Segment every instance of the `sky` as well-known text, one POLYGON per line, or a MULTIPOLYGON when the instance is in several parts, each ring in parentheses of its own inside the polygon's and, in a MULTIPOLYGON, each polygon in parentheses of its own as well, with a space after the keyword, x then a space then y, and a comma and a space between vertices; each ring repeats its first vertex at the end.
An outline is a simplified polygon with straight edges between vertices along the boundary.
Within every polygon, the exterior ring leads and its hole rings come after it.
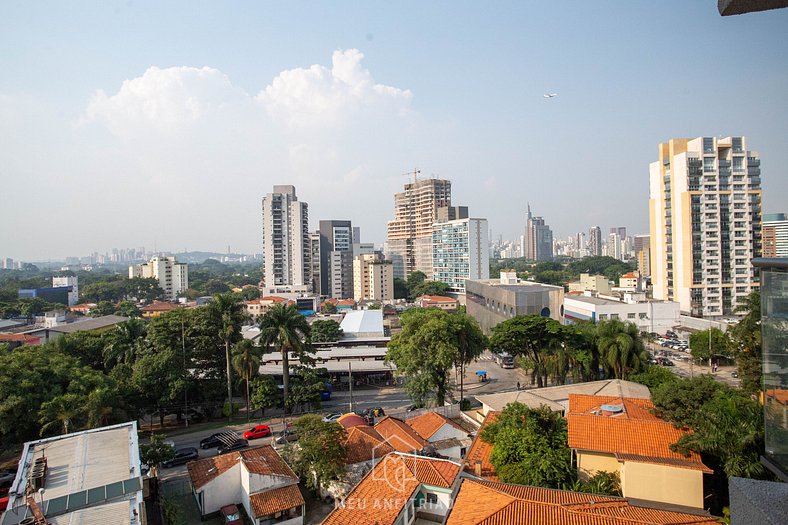
POLYGON ((46 260, 128 247, 261 253, 261 199, 276 184, 294 184, 299 199, 308 203, 312 231, 321 219, 348 219, 361 228, 362 242, 383 243, 394 197, 413 172, 452 180, 453 204, 469 206, 471 216, 487 218, 494 236, 517 240, 524 230, 526 203, 562 237, 598 226, 626 226, 629 233, 648 233, 648 163, 657 160, 657 145, 674 137, 745 135, 761 159, 764 213, 788 210, 788 9, 722 18, 714 0, 647 2, 604 1, 392 2, 41 1, 1 0, 0 11, 0 256, 23 260, 46 260))

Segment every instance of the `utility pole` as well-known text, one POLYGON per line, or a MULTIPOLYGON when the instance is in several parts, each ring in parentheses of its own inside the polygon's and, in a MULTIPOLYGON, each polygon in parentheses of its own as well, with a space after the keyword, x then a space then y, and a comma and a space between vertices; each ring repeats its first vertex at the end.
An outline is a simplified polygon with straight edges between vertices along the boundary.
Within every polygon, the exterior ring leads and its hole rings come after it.
MULTIPOLYGON (((182 353, 183 361, 184 373, 188 375, 188 372, 186 368, 185 343, 185 335, 184 314, 185 310, 181 309, 180 314, 181 319, 182 337, 182 353)), ((184 386, 184 401, 185 423, 185 427, 188 428, 189 424, 188 401, 188 380, 184 386)))
POLYGON ((353 412, 353 389, 352 366, 352 361, 348 361, 349 379, 349 412, 353 412))

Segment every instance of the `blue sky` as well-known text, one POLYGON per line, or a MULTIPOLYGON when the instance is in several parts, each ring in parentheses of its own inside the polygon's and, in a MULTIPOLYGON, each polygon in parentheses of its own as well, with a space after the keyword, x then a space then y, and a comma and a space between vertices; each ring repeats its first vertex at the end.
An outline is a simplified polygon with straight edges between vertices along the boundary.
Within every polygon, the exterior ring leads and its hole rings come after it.
POLYGON ((493 234, 513 239, 522 233, 526 202, 562 237, 598 224, 603 230, 623 224, 634 234, 648 231, 648 163, 656 159, 658 143, 675 136, 747 135, 750 147, 761 153, 765 212, 788 211, 788 30, 788 9, 722 18, 713 0, 652 2, 307 2, 12 2, 0 2, 0 221, 0 257, 35 260, 134 246, 167 249, 260 251, 260 199, 274 184, 295 183, 299 198, 308 202, 313 229, 319 219, 349 219, 362 228, 363 240, 381 243, 393 211, 393 195, 407 179, 402 174, 413 169, 453 180, 454 203, 468 205, 473 216, 488 217, 493 234), (559 92, 555 99, 543 99, 545 92, 559 92))

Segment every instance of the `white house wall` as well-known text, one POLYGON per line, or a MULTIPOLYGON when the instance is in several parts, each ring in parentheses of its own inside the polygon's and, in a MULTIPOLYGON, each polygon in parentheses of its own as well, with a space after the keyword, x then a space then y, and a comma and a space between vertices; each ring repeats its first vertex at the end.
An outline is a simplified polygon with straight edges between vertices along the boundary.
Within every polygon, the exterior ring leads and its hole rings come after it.
POLYGON ((456 438, 461 440, 467 438, 467 432, 461 430, 447 423, 445 423, 442 427, 429 438, 428 442, 435 442, 440 441, 445 439, 456 438))
POLYGON ((201 487, 195 492, 203 494, 203 515, 207 515, 218 511, 224 506, 232 503, 236 503, 242 500, 242 494, 241 485, 237 482, 240 475, 240 467, 235 464, 232 468, 224 472, 201 487))

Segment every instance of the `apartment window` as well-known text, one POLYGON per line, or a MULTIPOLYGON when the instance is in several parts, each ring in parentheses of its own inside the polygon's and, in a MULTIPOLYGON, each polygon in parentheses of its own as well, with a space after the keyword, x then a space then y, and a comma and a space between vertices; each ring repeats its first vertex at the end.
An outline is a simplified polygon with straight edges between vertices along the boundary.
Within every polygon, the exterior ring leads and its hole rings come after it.
POLYGON ((708 138, 704 138, 703 141, 703 147, 704 153, 714 153, 715 151, 714 144, 714 140, 713 136, 708 138))
POLYGON ((628 313, 627 316, 628 319, 634 319, 636 318, 636 314, 634 313, 628 313))
POLYGON ((733 171, 743 171, 744 169, 744 163, 743 165, 744 158, 739 156, 734 156, 732 162, 732 167, 733 171))
POLYGON ((704 157, 703 162, 703 171, 706 172, 711 172, 715 171, 715 158, 713 157, 704 157))
POLYGON ((645 319, 646 317, 646 313, 640 313, 638 314, 639 318, 640 319, 645 319))
POLYGON ((619 319, 619 314, 610 314, 610 318, 613 319, 619 319))
POLYGON ((605 320, 607 320, 607 314, 601 314, 598 316, 600 321, 605 320))

